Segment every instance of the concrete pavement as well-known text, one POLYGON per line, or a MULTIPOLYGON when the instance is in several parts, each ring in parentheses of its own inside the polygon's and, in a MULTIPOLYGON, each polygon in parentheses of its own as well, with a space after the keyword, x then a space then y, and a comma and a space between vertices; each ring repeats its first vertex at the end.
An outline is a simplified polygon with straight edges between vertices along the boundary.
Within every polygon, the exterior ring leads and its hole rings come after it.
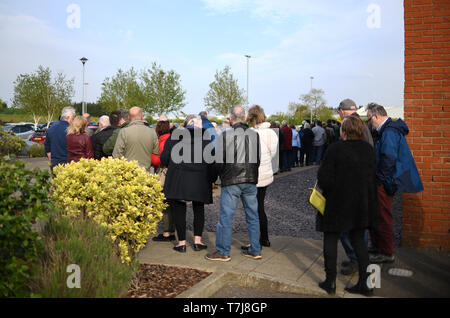
MULTIPOLYGON (((138 259, 143 263, 193 268, 212 273, 209 277, 177 297, 184 298, 203 298, 214 297, 221 289, 229 287, 238 287, 252 289, 258 292, 258 297, 262 297, 260 292, 296 294, 300 297, 330 297, 316 285, 325 278, 322 248, 322 241, 291 237, 271 236, 271 247, 262 249, 262 260, 253 260, 242 255, 240 247, 248 243, 248 239, 245 234, 233 234, 230 262, 218 262, 206 260, 203 256, 215 250, 215 233, 208 232, 204 234, 203 243, 208 245, 208 250, 197 252, 193 250, 191 245, 193 241, 192 234, 188 232, 187 240, 188 248, 186 253, 180 253, 173 250, 174 242, 154 242, 150 240, 146 247, 139 252, 138 259)), ((381 266, 381 288, 375 290, 374 297, 450 297, 450 254, 425 252, 399 247, 396 251, 396 261, 392 264, 381 266), (407 269, 414 274, 410 277, 404 277, 392 276, 388 271, 393 268, 407 269)), ((345 286, 351 286, 357 282, 358 277, 357 273, 350 276, 345 276, 338 273, 336 297, 350 298, 359 297, 344 291, 345 286)), ((338 260, 338 270, 341 262, 345 259, 345 253, 339 245, 338 260)))

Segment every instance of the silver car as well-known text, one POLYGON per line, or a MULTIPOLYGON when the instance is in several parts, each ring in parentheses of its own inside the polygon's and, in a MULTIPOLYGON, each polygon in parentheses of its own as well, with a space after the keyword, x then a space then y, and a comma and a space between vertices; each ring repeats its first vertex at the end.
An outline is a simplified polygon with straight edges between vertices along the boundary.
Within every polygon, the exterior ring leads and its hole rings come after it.
POLYGON ((17 125, 9 125, 4 127, 4 130, 7 130, 12 132, 18 137, 19 137, 25 141, 29 141, 29 140, 34 133, 35 132, 34 127, 35 126, 28 124, 19 125, 21 124, 17 125))

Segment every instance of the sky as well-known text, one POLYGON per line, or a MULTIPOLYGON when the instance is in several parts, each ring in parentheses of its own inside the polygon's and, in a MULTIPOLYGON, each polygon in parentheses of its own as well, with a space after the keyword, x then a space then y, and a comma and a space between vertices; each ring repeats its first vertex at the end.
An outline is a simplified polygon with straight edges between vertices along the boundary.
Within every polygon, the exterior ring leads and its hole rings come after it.
POLYGON ((251 56, 249 60, 249 105, 257 104, 263 107, 267 115, 287 111, 289 102, 299 102, 299 95, 309 93, 312 75, 312 87, 323 89, 328 106, 336 108, 342 99, 351 98, 360 106, 373 101, 385 106, 403 106, 404 66, 403 0, 316 0, 131 0, 127 1, 105 0, 0 0, 0 98, 11 105, 14 92, 14 82, 19 74, 32 73, 41 65, 49 68, 55 73, 62 72, 69 78, 74 78, 75 102, 82 101, 82 64, 79 59, 86 56, 86 101, 95 103, 101 94, 101 84, 105 78, 113 76, 119 68, 126 70, 132 67, 138 70, 148 68, 155 62, 167 70, 174 69, 181 77, 181 84, 186 93, 184 113, 197 113, 204 109, 204 98, 214 77, 215 72, 229 65, 240 87, 247 90, 247 54, 251 56))

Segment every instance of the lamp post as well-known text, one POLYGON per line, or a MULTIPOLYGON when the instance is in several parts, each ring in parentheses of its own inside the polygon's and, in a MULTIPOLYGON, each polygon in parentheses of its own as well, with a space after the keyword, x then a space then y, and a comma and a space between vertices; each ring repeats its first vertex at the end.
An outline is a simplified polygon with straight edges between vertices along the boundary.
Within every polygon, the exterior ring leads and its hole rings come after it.
POLYGON ((87 111, 85 101, 85 68, 85 64, 88 60, 88 59, 84 57, 79 60, 82 62, 83 66, 83 77, 82 94, 82 114, 85 114, 87 111))
POLYGON ((249 59, 252 57, 249 55, 245 55, 245 56, 247 59, 247 108, 249 105, 249 59))
MULTIPOLYGON (((311 83, 311 88, 310 93, 312 93, 313 85, 313 83, 312 85, 314 77, 312 76, 310 77, 311 83)), ((311 117, 310 121, 311 119, 311 125, 312 123, 313 114, 312 105, 311 107, 311 117)))

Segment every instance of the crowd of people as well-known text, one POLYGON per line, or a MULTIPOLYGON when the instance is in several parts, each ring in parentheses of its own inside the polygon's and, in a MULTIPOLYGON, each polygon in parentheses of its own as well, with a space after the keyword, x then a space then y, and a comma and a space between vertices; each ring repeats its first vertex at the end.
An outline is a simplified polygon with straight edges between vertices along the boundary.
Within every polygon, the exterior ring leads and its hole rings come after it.
POLYGON ((45 142, 45 149, 52 167, 85 158, 100 160, 104 157, 124 158, 136 161, 149 172, 159 175, 168 206, 163 213, 163 232, 154 237, 152 241, 179 241, 173 248, 175 252, 186 253, 186 217, 188 202, 192 202, 194 235, 193 250, 200 251, 208 249, 202 240, 205 217, 204 205, 213 203, 213 189, 220 183, 220 210, 216 233, 215 252, 205 254, 206 260, 226 262, 231 260, 232 221, 240 199, 243 205, 250 243, 241 247, 244 256, 257 260, 262 258, 262 247, 270 247, 267 216, 264 205, 267 190, 274 180, 274 175, 290 170, 296 166, 319 165, 317 181, 327 201, 324 215, 317 213, 317 230, 324 233, 324 255, 326 279, 318 285, 329 293, 335 293, 337 270, 337 243, 340 239, 349 260, 341 264, 341 273, 347 275, 359 272, 359 282, 347 291, 371 296, 372 291, 367 285, 367 268, 370 263, 392 262, 394 258, 392 210, 393 196, 398 189, 415 193, 423 190, 418 172, 404 136, 409 132, 403 120, 394 121, 388 117, 383 106, 376 104, 368 104, 368 125, 364 123, 356 113, 356 103, 347 98, 340 103, 338 110, 342 123, 330 120, 325 123, 304 121, 299 129, 285 122, 268 122, 263 108, 256 104, 247 111, 241 106, 234 106, 221 127, 210 122, 206 112, 187 116, 183 124, 176 128, 162 115, 152 129, 144 119, 142 108, 120 109, 100 118, 98 131, 90 136, 86 130, 90 116, 76 116, 74 108, 65 106, 58 122, 49 128, 45 142), (371 245, 369 249, 369 229, 371 245))

